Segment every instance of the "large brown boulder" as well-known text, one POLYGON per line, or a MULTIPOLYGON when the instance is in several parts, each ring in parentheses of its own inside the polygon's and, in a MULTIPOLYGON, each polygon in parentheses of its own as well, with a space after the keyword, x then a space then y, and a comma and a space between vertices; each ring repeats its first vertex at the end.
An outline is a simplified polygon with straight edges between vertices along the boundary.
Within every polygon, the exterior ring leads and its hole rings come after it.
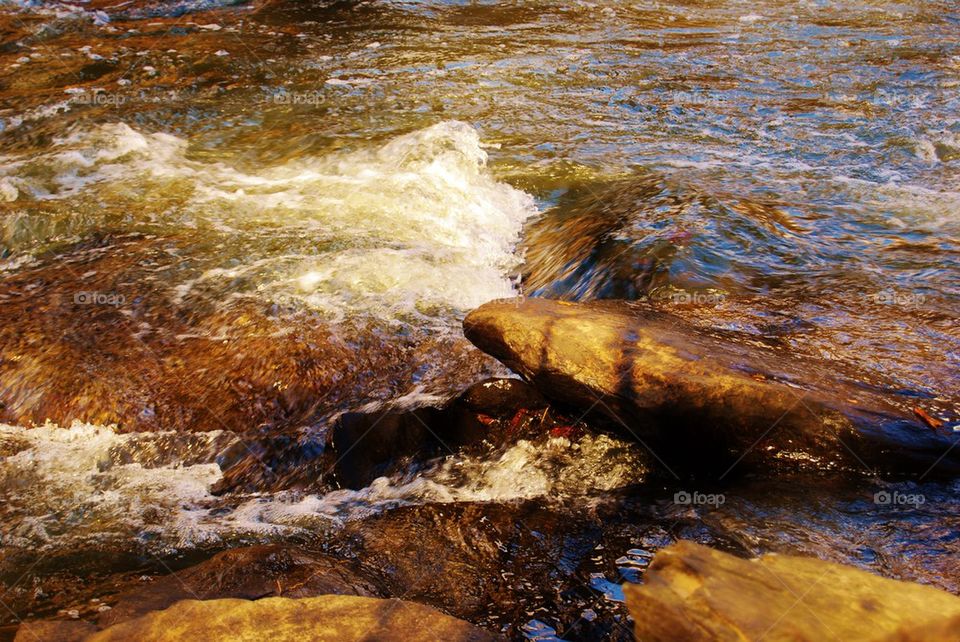
POLYGON ((756 640, 802 642, 841 640, 845 642, 891 642, 895 641, 954 642, 960 638, 960 598, 931 587, 883 578, 861 570, 812 558, 771 554, 749 561, 684 540, 659 551, 645 575, 643 585, 625 585, 628 606, 635 623, 637 639, 646 642, 688 641, 701 642, 756 640))
POLYGON ((658 459, 674 471, 681 468, 703 471, 712 465, 725 473, 736 463, 759 460, 810 463, 823 467, 841 461, 854 468, 912 469, 954 472, 960 469, 960 436, 948 426, 930 427, 911 413, 908 396, 901 399, 839 376, 834 362, 801 360, 782 347, 760 344, 753 338, 710 332, 650 308, 615 302, 580 304, 542 299, 492 301, 469 314, 464 322, 464 334, 479 348, 503 362, 551 398, 608 419, 618 429, 648 444, 658 459))

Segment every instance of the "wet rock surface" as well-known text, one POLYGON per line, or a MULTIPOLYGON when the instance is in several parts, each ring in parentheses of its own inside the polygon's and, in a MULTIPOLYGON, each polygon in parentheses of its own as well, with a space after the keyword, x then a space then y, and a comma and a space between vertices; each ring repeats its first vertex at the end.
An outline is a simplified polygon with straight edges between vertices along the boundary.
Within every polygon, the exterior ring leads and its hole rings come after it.
POLYGON ((377 478, 402 471, 415 459, 423 460, 440 455, 444 456, 481 441, 496 445, 514 441, 526 435, 546 432, 557 428, 559 416, 546 421, 547 402, 534 388, 518 380, 504 379, 491 379, 474 385, 442 407, 425 407, 406 412, 388 410, 368 413, 347 413, 339 417, 333 430, 331 447, 336 458, 334 467, 336 479, 341 486, 349 488, 362 488, 377 478), (537 427, 523 420, 537 416, 542 418, 537 427))
POLYGON ((635 622, 637 638, 656 642, 678 640, 703 641, 745 639, 796 640, 811 641, 833 638, 853 641, 910 640, 933 642, 950 642, 960 636, 960 598, 927 586, 889 580, 857 569, 812 558, 770 554, 754 560, 746 560, 690 542, 679 542, 658 552, 645 575, 643 585, 625 586, 628 605, 635 622))
POLYGON ((78 636, 87 630, 80 625, 44 625, 27 628, 16 640, 33 639, 42 642, 62 642, 64 633, 89 641, 132 640, 156 641, 193 639, 276 640, 292 642, 305 639, 335 642, 342 640, 449 640, 456 642, 485 642, 497 639, 488 633, 425 606, 399 600, 385 600, 354 596, 326 595, 321 597, 296 599, 276 597, 253 601, 234 599, 221 599, 205 601, 183 600, 162 611, 154 612, 83 637, 78 636), (33 633, 38 637, 24 637, 33 633))
POLYGON ((836 367, 828 362, 804 360, 778 346, 766 346, 734 333, 710 332, 649 308, 618 303, 580 304, 540 299, 491 302, 472 312, 464 321, 464 334, 481 349, 494 356, 552 398, 605 418, 626 434, 650 442, 652 450, 668 470, 710 470, 720 475, 738 462, 814 460, 820 468, 838 463, 855 468, 950 473, 960 470, 959 451, 953 447, 960 438, 950 425, 930 426, 910 410, 914 397, 887 395, 836 375, 836 367))

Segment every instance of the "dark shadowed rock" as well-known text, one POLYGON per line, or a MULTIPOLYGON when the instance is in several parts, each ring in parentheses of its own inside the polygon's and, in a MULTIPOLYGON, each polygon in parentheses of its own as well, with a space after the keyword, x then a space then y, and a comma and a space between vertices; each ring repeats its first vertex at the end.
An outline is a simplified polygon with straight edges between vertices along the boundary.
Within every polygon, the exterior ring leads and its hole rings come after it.
POLYGON ((344 487, 361 488, 377 478, 405 469, 413 456, 420 459, 451 454, 458 449, 486 439, 498 442, 518 435, 507 430, 496 420, 514 417, 518 412, 540 410, 547 406, 545 399, 527 383, 511 379, 490 379, 474 385, 442 407, 425 407, 402 413, 389 409, 368 413, 346 413, 338 419, 333 431, 332 445, 336 459, 335 466, 336 479, 344 487))
POLYGON ((834 639, 852 642, 910 640, 929 642, 954 642, 960 638, 960 598, 931 587, 883 578, 854 568, 810 558, 771 554, 749 561, 684 540, 658 552, 646 573, 643 585, 625 585, 625 591, 638 639, 652 642, 738 640, 758 640, 806 642, 834 639))
POLYGON ((762 460, 801 461, 824 465, 842 461, 854 467, 913 470, 960 471, 960 448, 952 448, 960 438, 950 427, 933 430, 891 397, 837 377, 835 364, 799 360, 782 347, 765 346, 748 339, 692 327, 678 318, 646 308, 614 303, 578 304, 540 299, 491 302, 472 312, 464 321, 464 333, 477 347, 496 357, 551 398, 607 418, 618 430, 650 444, 660 461, 672 469, 728 471, 736 462, 762 460))
POLYGON ((500 418, 512 416, 520 409, 533 410, 541 410, 547 407, 548 403, 541 393, 529 384, 518 379, 490 379, 475 384, 462 393, 459 399, 461 405, 478 413, 500 418))
MULTIPOLYGON (((338 420, 333 435, 333 442, 337 451, 336 478, 341 485, 348 488, 361 488, 377 478, 407 467, 414 455, 425 457, 452 453, 458 446, 483 438, 483 426, 464 415, 466 432, 458 434, 455 430, 446 430, 443 411, 436 408, 422 408, 409 412, 399 413, 387 411, 372 413, 347 413, 338 420)), ((450 416, 451 424, 458 420, 450 416)))

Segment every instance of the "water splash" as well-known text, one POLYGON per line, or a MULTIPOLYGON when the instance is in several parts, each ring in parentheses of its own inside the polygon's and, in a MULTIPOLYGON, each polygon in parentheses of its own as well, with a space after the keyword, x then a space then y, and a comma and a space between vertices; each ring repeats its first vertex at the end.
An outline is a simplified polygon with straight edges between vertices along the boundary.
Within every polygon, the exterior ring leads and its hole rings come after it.
POLYGON ((32 429, 0 425, 0 495, 3 499, 1 535, 4 545, 60 550, 81 544, 130 546, 129 542, 160 552, 216 544, 242 537, 254 538, 317 533, 400 506, 431 503, 474 502, 505 502, 519 499, 548 498, 552 501, 588 496, 642 481, 647 471, 636 446, 605 436, 586 436, 576 441, 545 437, 534 442, 524 440, 486 454, 448 456, 421 470, 377 480, 361 490, 337 490, 321 495, 288 492, 217 498, 208 491, 221 477, 220 463, 231 449, 243 448, 236 436, 222 431, 187 435, 168 432, 120 434, 113 428, 76 423, 65 429, 50 424, 32 429))
POLYGON ((0 177, 4 198, 24 207, 45 202, 63 203, 62 223, 75 234, 105 226, 167 234, 193 233, 221 246, 220 261, 192 280, 172 285, 176 302, 195 294, 217 292, 211 298, 256 296, 273 302, 304 304, 340 319, 348 312, 370 313, 385 319, 407 316, 434 317, 446 310, 467 310, 488 300, 514 294, 510 275, 519 265, 514 250, 524 221, 537 212, 532 197, 493 178, 486 169, 487 156, 476 131, 465 123, 450 121, 398 137, 377 148, 320 157, 306 157, 248 172, 217 160, 197 159, 186 139, 163 133, 143 133, 123 123, 76 130, 54 142, 52 150, 37 156, 0 159, 0 177), (133 221, 119 210, 146 197, 158 206, 149 218, 133 221), (101 213, 104 194, 119 205, 101 213), (85 209, 87 216, 75 216, 74 208, 85 209))

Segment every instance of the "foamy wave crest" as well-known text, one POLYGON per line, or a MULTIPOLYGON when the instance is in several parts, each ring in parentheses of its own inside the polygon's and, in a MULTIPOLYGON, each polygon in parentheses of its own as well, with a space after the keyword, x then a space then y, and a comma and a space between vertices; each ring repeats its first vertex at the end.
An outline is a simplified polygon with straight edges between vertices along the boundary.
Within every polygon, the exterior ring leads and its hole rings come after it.
MULTIPOLYGON (((190 230, 222 240, 228 254, 233 243, 246 251, 188 282, 177 284, 175 296, 181 299, 226 283, 243 283, 243 290, 228 293, 232 296, 257 296, 280 301, 291 300, 339 315, 352 310, 369 310, 387 318, 411 314, 437 316, 445 309, 468 309, 488 300, 513 294, 511 274, 519 264, 514 252, 524 221, 537 212, 533 197, 493 178, 486 168, 487 157, 476 130, 461 122, 445 122, 397 138, 378 148, 344 154, 302 158, 249 173, 224 163, 191 157, 187 140, 163 133, 144 134, 123 123, 76 131, 56 142, 53 149, 40 157, 0 159, 0 178, 7 200, 83 201, 131 204, 141 216, 113 215, 110 224, 175 234, 190 230)), ((88 216, 69 219, 66 224, 97 226, 97 206, 91 206, 88 216)))
POLYGON ((290 535, 308 536, 400 506, 432 503, 504 501, 538 498, 575 498, 640 482, 646 473, 637 447, 606 436, 586 436, 576 440, 543 437, 535 442, 523 440, 486 456, 451 455, 421 473, 379 479, 361 490, 338 490, 317 496, 285 491, 274 495, 219 497, 210 494, 210 487, 221 478, 220 457, 240 445, 236 436, 226 432, 121 434, 112 428, 77 423, 66 429, 49 424, 31 429, 0 424, 0 545, 55 550, 81 546, 124 546, 166 552, 236 541, 290 535))
POLYGON ((574 442, 560 437, 539 439, 535 442, 522 440, 490 456, 451 456, 438 461, 435 466, 412 477, 380 478, 361 490, 338 490, 322 495, 298 496, 282 493, 268 500, 261 498, 240 504, 229 519, 235 526, 250 530, 262 529, 265 525, 295 527, 321 520, 334 525, 372 515, 399 506, 435 503, 470 502, 499 502, 537 498, 566 499, 586 496, 599 491, 608 491, 643 481, 647 471, 637 446, 604 435, 588 436, 574 442))
POLYGON ((30 429, 0 424, 0 533, 3 545, 39 548, 86 544, 92 545, 116 539, 175 548, 197 546, 217 536, 202 524, 213 499, 208 493, 209 486, 222 476, 214 454, 233 439, 224 433, 185 435, 166 433, 120 435, 112 428, 77 423, 69 428, 46 425, 30 429))

